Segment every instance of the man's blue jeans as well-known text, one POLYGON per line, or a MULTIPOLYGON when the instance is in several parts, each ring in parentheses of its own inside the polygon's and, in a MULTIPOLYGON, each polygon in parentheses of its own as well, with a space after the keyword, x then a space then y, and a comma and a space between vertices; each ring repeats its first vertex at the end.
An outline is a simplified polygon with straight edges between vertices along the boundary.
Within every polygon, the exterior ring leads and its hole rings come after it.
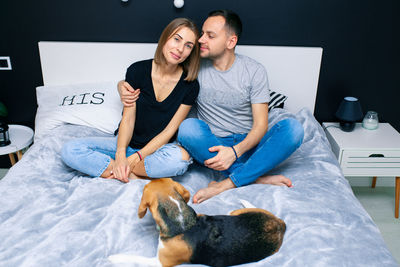
MULTIPOLYGON (((304 131, 302 125, 296 120, 292 118, 288 118, 280 121, 271 128, 267 132, 258 145, 245 153, 234 162, 228 170, 224 171, 225 175, 230 178, 237 187, 250 184, 288 158, 302 143, 304 135, 304 131)), ((221 145, 230 147, 239 143, 248 135, 246 134, 235 134, 225 137, 218 137, 213 134, 208 126, 204 121, 194 118, 190 118, 183 121, 179 128, 178 137, 178 141, 189 153, 196 161, 203 165, 205 160, 209 159, 217 155, 217 152, 208 152, 210 147, 221 145)))

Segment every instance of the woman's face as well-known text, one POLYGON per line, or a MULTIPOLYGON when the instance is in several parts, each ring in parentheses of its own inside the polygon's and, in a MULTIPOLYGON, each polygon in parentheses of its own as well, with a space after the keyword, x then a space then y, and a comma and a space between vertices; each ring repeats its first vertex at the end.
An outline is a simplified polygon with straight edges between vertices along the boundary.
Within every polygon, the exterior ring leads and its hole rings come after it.
POLYGON ((172 64, 176 65, 181 63, 185 61, 190 54, 194 47, 196 42, 196 37, 192 30, 186 27, 182 27, 172 36, 168 40, 165 44, 162 51, 165 58, 168 64, 172 64))

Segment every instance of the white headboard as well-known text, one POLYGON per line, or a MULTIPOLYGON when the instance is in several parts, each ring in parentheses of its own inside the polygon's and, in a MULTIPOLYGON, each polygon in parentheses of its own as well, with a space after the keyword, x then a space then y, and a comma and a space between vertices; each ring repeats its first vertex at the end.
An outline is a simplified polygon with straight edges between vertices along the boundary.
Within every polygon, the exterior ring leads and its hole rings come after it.
MULTIPOLYGON (((39 48, 44 85, 59 85, 96 82, 101 81, 123 80, 128 66, 135 61, 152 58, 156 49, 156 43, 131 43, 77 42, 48 42, 40 41, 39 48)), ((288 99, 285 103, 285 108, 291 111, 296 112, 305 106, 314 112, 322 53, 322 48, 270 46, 255 46, 241 45, 237 47, 236 52, 255 59, 266 67, 268 74, 271 89, 287 95, 288 99)))

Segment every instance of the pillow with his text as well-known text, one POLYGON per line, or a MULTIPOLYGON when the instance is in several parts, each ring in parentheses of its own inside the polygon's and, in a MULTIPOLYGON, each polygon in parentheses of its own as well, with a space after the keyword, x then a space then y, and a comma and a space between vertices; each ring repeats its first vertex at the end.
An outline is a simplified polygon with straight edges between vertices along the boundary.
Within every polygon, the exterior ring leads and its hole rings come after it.
POLYGON ((80 84, 57 86, 41 86, 36 88, 38 108, 35 120, 35 141, 42 137, 54 128, 63 124, 74 124, 92 127, 111 134, 115 131, 121 119, 123 106, 121 102, 117 89, 117 80, 110 82, 106 82, 86 84, 80 84))

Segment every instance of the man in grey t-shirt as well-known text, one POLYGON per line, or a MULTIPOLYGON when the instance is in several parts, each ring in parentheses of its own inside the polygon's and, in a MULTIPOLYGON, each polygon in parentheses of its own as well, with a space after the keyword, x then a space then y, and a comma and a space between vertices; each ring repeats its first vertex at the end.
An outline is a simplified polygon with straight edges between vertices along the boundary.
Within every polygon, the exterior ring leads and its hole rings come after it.
POLYGON ((202 60, 199 76, 200 90, 197 102, 197 111, 198 119, 193 118, 187 119, 179 126, 178 141, 196 161, 212 169, 222 172, 227 178, 219 182, 211 182, 209 186, 198 191, 193 197, 193 203, 199 203, 226 190, 252 183, 257 183, 292 186, 291 180, 281 175, 264 175, 270 170, 286 159, 301 145, 304 133, 301 123, 293 119, 282 120, 268 131, 268 117, 269 85, 266 71, 261 64, 246 56, 235 54, 235 47, 240 36, 242 27, 240 19, 237 14, 226 10, 218 10, 210 13, 202 28, 202 35, 199 40, 202 60))

